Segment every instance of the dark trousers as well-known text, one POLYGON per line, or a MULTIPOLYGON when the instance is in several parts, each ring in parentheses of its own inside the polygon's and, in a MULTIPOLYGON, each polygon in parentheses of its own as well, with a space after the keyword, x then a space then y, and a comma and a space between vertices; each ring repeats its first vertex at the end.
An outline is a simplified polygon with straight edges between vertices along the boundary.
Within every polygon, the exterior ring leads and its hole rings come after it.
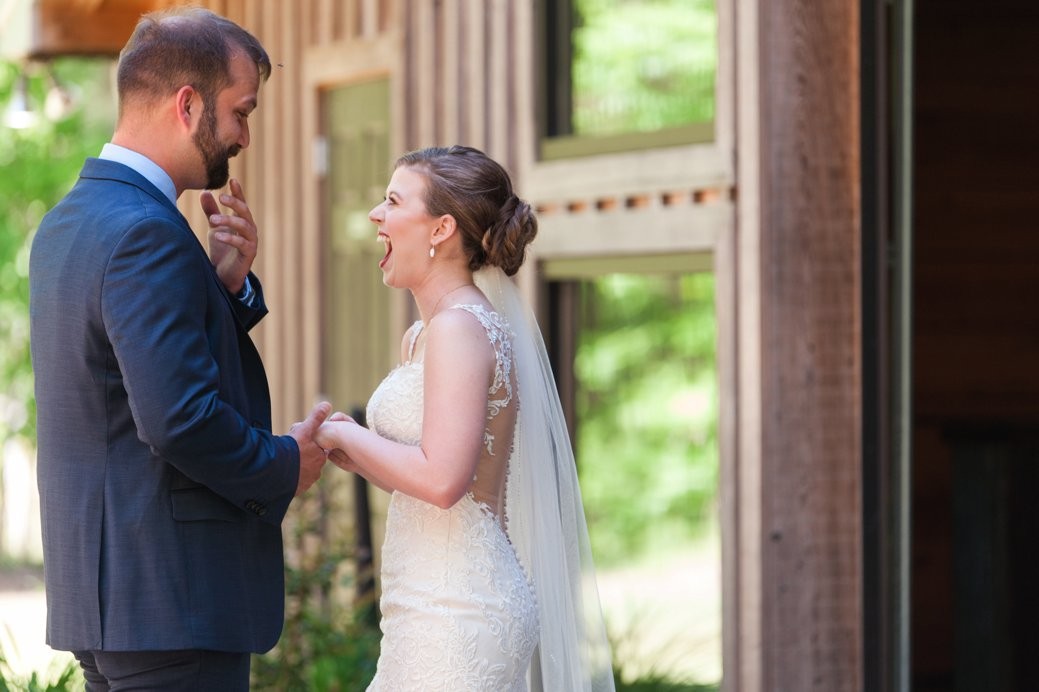
POLYGON ((248 692, 249 686, 250 654, 220 652, 201 650, 115 652, 103 651, 81 651, 73 652, 80 664, 86 680, 85 692, 128 692, 133 691, 178 692, 248 692))

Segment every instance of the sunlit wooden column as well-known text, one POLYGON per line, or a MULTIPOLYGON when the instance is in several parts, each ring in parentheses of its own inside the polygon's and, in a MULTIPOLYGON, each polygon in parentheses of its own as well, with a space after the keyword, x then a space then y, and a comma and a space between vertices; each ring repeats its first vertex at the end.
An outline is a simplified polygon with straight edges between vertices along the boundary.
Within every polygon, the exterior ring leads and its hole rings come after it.
POLYGON ((733 559, 728 562, 726 587, 734 590, 726 611, 725 689, 755 691, 858 690, 862 688, 860 373, 859 242, 858 3, 848 0, 820 3, 801 0, 735 0, 736 79, 737 221, 732 261, 735 266, 737 400, 734 463, 733 559))

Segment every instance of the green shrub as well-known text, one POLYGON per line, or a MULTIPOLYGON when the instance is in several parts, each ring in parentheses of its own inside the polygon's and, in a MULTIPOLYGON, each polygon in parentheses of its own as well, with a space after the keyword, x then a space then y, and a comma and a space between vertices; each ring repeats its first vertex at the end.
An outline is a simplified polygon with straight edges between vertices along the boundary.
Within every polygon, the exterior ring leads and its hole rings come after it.
POLYGON ((26 676, 18 676, 10 665, 4 652, 0 649, 0 692, 68 692, 72 690, 83 690, 84 683, 78 663, 74 660, 68 661, 64 666, 56 670, 53 680, 48 682, 40 673, 35 671, 26 676))

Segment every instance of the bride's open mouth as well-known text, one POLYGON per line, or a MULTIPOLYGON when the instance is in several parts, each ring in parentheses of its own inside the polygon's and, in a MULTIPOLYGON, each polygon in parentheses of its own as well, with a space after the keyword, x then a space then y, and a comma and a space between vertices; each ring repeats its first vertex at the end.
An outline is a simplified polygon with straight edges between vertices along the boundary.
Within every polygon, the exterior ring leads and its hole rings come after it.
POLYGON ((388 235, 380 232, 377 237, 377 241, 384 243, 386 251, 378 266, 383 269, 392 251, 392 244, 388 235))

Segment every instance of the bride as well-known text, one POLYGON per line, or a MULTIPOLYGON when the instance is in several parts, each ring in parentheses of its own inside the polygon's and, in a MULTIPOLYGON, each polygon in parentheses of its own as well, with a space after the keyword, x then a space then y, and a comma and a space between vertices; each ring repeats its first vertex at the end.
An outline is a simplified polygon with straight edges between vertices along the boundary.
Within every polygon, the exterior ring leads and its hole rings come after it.
POLYGON ((506 170, 477 149, 456 146, 413 151, 398 159, 383 201, 369 213, 387 250, 380 264, 386 285, 411 290, 421 317, 402 337, 401 362, 370 397, 367 414, 370 431, 339 412, 322 425, 314 441, 332 451, 330 460, 391 493, 382 558, 381 652, 371 690, 601 691, 614 689, 609 650, 601 616, 573 456, 540 332, 512 282, 538 226, 530 206, 515 196, 506 170))

